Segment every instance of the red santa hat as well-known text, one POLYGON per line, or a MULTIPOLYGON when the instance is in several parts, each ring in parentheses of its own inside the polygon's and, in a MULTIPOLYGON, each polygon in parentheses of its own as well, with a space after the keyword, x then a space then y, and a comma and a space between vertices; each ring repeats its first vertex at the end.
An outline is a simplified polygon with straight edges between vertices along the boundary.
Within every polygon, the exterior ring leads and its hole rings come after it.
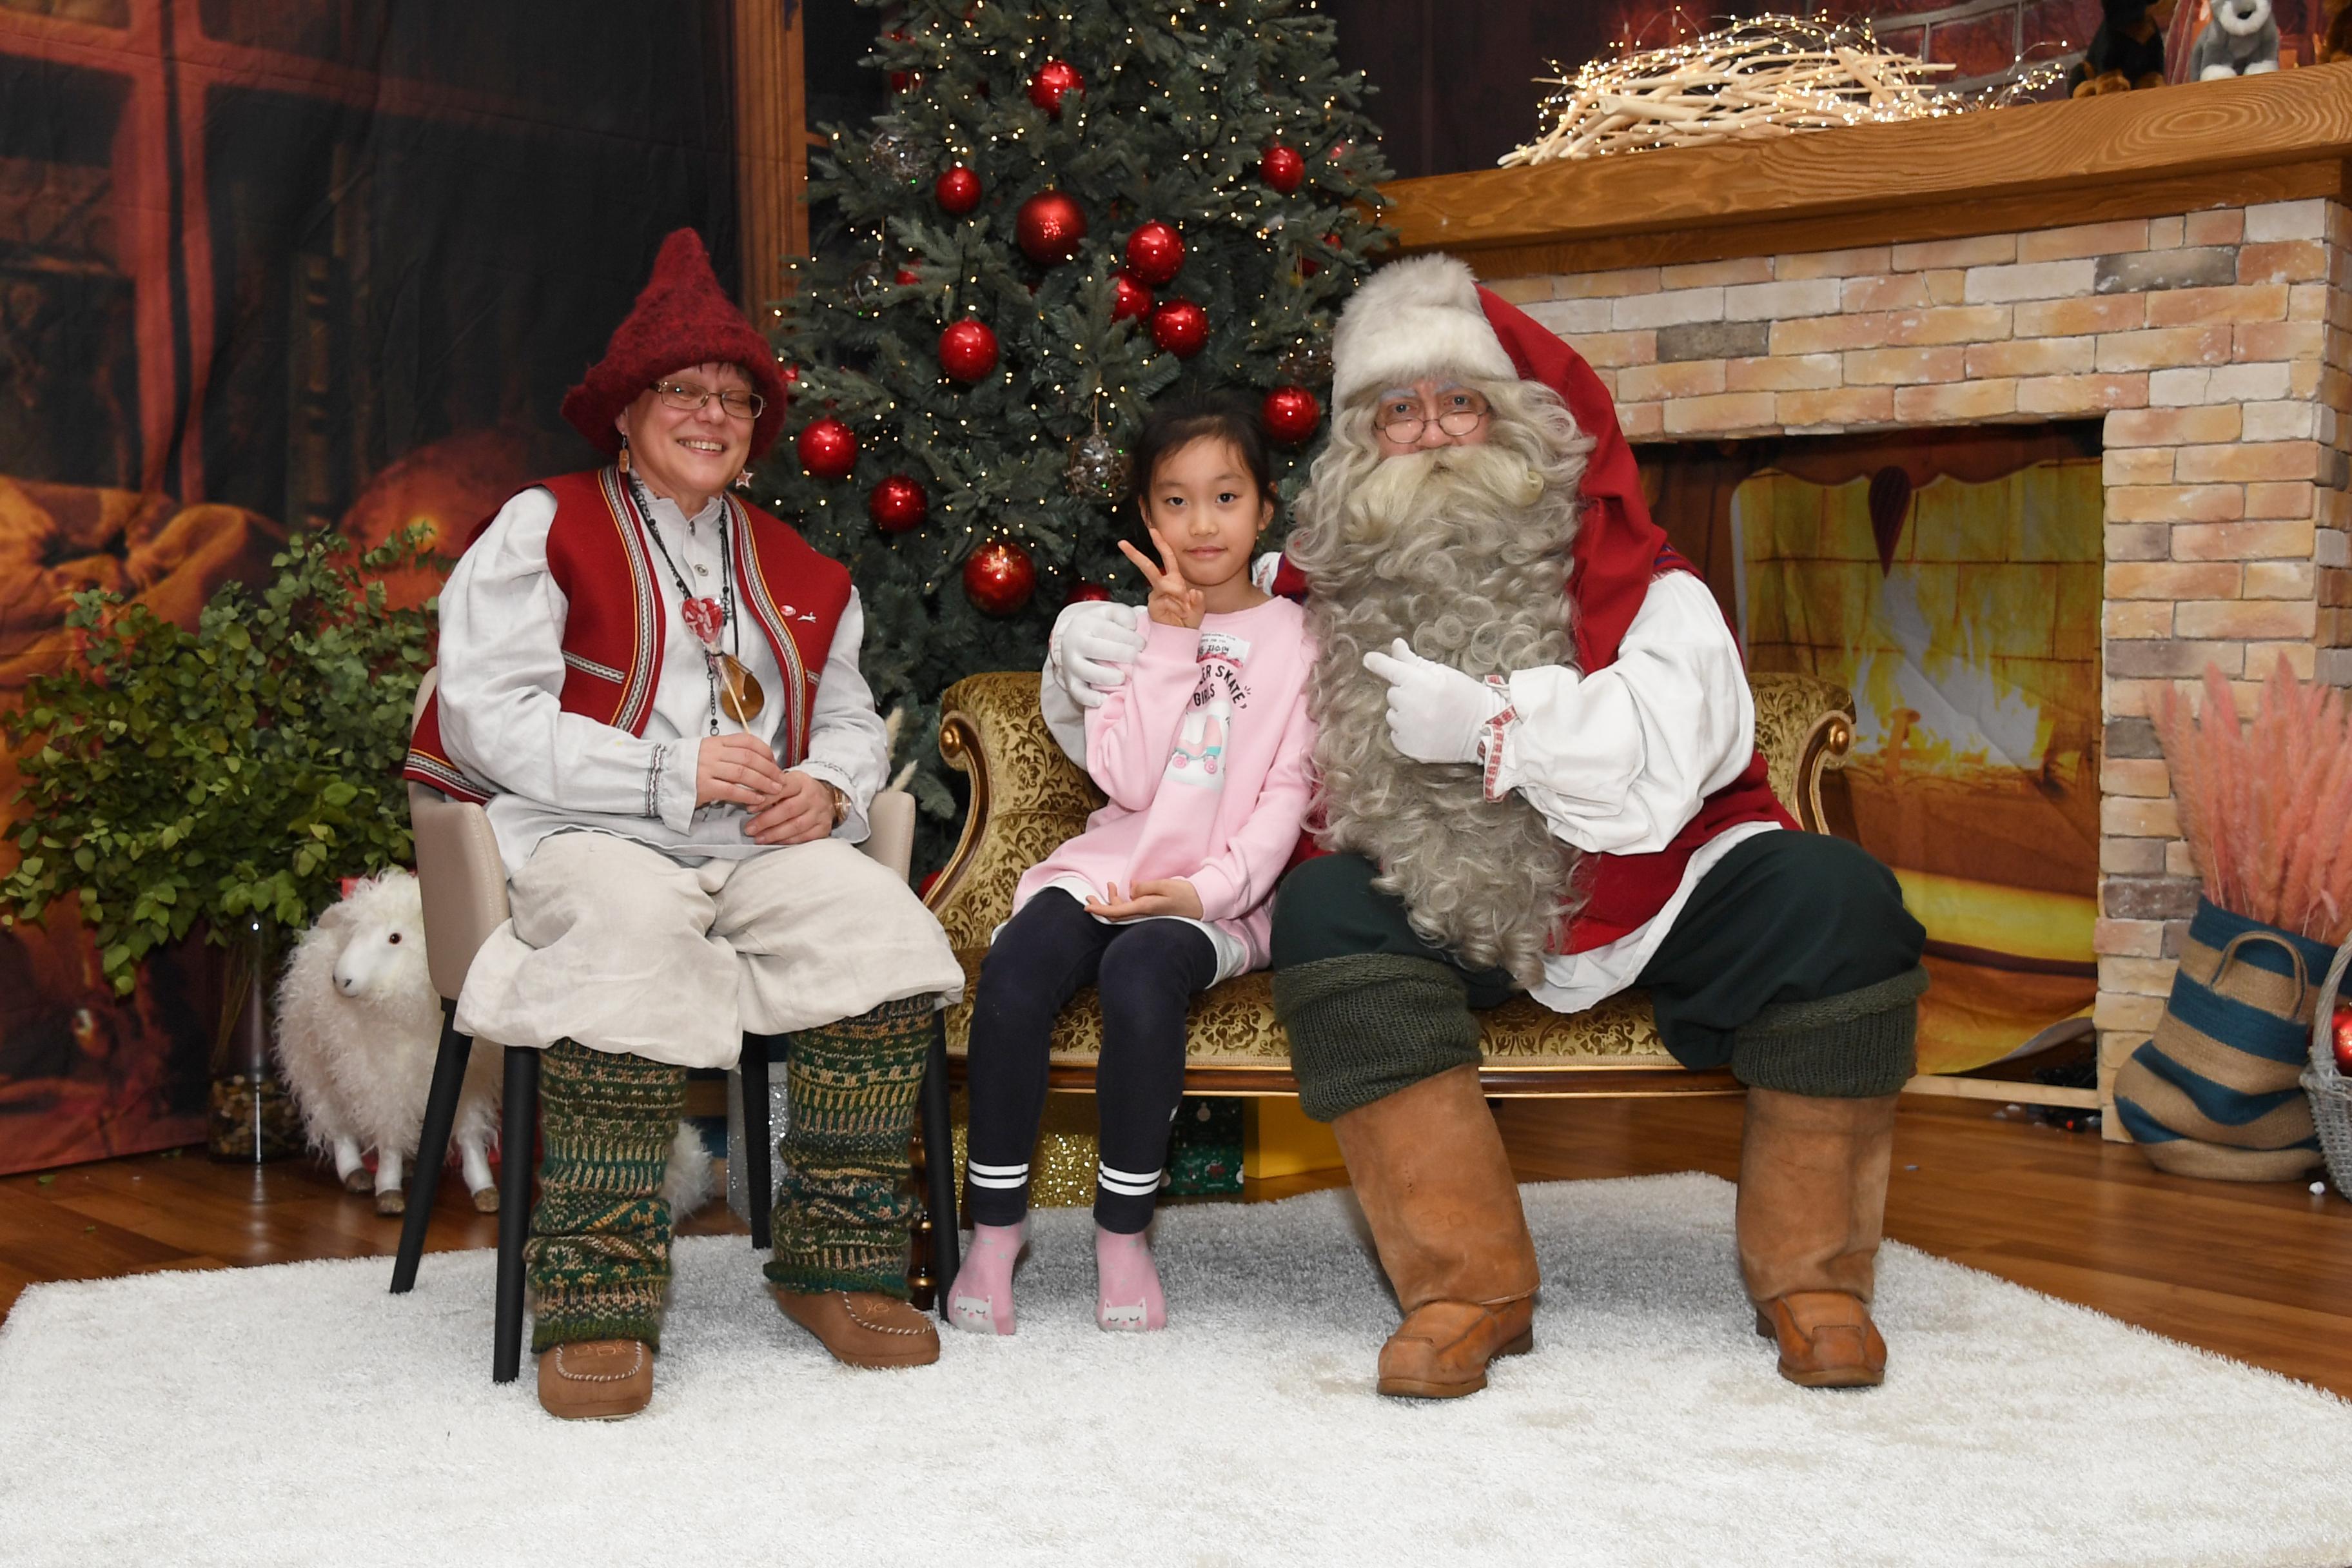
POLYGON ((1593 440, 1579 490, 1584 503, 1572 552, 1571 594, 1578 610, 1574 629, 1580 668, 1589 672, 1610 664, 1654 577, 1665 571, 1690 570, 1650 516, 1633 454, 1619 426, 1612 395, 1587 363, 1559 338, 1517 308, 1479 286, 1466 263, 1434 252, 1384 266, 1358 288, 1335 326, 1332 354, 1335 403, 1445 373, 1489 380, 1537 380, 1560 395, 1580 430, 1593 440))
POLYGON ((701 239, 692 228, 679 228, 664 238, 649 279, 628 315, 614 331, 604 354, 566 395, 561 407, 562 416, 608 458, 620 451, 616 416, 658 378, 707 363, 731 363, 742 370, 765 404, 753 426, 750 453, 756 459, 773 443, 782 425, 788 392, 771 346, 720 288, 701 239))

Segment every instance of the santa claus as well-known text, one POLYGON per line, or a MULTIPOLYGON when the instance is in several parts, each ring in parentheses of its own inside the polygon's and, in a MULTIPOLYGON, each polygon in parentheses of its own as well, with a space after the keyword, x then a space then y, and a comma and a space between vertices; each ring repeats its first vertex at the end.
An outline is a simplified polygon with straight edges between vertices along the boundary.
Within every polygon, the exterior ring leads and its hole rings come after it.
MULTIPOLYGON (((1799 831, 1767 784, 1740 651, 1712 595, 1651 521, 1607 391, 1574 352, 1444 255, 1391 265, 1359 289, 1335 330, 1333 431, 1299 500, 1286 557, 1260 563, 1275 590, 1304 595, 1320 658, 1311 689, 1321 816, 1315 848, 1278 890, 1272 942, 1275 994, 1307 1114, 1331 1122, 1404 1319, 1378 1360, 1381 1394, 1444 1398, 1482 1389, 1491 1359, 1529 1350, 1537 1262, 1502 1142, 1479 1089, 1478 1012, 1519 991, 1568 1014, 1635 984, 1648 990, 1665 1047, 1688 1068, 1728 1068, 1748 1089, 1738 1219, 1738 1257, 1759 1332, 1777 1340, 1780 1374, 1810 1387, 1879 1384, 1886 1349, 1869 1314, 1898 1090, 1912 1072, 1923 934, 1888 870, 1851 842, 1799 831)), ((1066 751, 1083 756, 1082 710, 1119 682, 1142 639, 1131 607, 1087 603, 1064 612, 1048 659, 1045 715, 1066 751)))

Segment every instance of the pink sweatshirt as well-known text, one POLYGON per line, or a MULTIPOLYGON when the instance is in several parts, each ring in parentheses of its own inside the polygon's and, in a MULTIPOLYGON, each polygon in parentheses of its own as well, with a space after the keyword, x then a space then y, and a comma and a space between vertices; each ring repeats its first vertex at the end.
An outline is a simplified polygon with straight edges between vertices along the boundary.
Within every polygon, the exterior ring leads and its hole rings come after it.
POLYGON ((1278 596, 1244 612, 1207 615, 1198 631, 1147 622, 1147 643, 1125 681, 1086 718, 1087 771, 1109 798, 1082 832, 1024 875, 1015 891, 1015 910, 1046 887, 1086 888, 1100 898, 1115 881, 1126 897, 1136 882, 1181 877, 1194 885, 1221 953, 1220 976, 1267 964, 1272 891, 1296 847, 1308 807, 1313 724, 1307 712, 1306 686, 1313 660, 1299 605, 1278 596))

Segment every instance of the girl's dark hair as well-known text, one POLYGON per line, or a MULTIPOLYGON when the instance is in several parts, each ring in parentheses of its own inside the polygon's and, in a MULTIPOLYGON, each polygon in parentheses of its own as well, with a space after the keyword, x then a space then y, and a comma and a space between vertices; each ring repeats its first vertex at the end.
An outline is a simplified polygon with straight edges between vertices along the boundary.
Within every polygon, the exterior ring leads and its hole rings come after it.
POLYGON ((1141 428, 1131 455, 1130 499, 1141 505, 1147 503, 1156 466, 1168 455, 1204 437, 1226 442, 1239 453, 1263 500, 1276 499, 1267 443, 1255 411, 1240 397, 1230 393, 1172 398, 1155 406, 1141 428))

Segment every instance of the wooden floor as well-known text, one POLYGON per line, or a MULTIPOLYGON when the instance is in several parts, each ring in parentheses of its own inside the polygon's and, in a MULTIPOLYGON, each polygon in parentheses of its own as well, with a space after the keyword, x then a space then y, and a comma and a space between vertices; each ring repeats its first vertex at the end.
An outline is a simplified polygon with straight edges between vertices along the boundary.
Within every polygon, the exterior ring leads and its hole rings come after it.
MULTIPOLYGON (((2333 1193, 2314 1197, 2302 1185, 2202 1183, 2157 1174, 2130 1148, 1999 1116, 1999 1107, 1907 1099, 1899 1120, 1886 1228, 1894 1238, 2173 1337, 2352 1396, 2352 1206, 2333 1193)), ((389 1256, 399 1222, 376 1216, 369 1198, 345 1194, 325 1170, 307 1163, 220 1167, 193 1151, 0 1178, 0 1314, 28 1284, 174 1268, 203 1268, 331 1257, 389 1256)), ((1505 1102, 1497 1112, 1522 1179, 1588 1178, 1696 1170, 1735 1174, 1740 1104, 1731 1099, 1505 1102)), ((447 1180, 431 1242, 436 1248, 492 1245, 494 1218, 472 1213, 456 1179, 447 1180)), ((1339 1180, 1336 1175, 1261 1184, 1252 1196, 1276 1197, 1339 1180)), ((721 1205, 713 1205, 688 1230, 740 1230, 721 1205)))

